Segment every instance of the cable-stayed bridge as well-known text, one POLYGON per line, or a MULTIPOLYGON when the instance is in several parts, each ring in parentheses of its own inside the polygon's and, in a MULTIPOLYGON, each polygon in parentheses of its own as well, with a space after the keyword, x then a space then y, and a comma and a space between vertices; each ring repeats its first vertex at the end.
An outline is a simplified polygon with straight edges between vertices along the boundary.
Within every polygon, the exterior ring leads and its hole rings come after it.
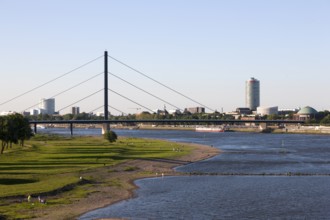
MULTIPOLYGON (((166 85, 142 72, 119 60, 109 55, 106 50, 103 55, 96 58, 74 69, 29 90, 10 99, 4 102, 0 103, 1 106, 25 96, 30 93, 48 85, 80 69, 85 67, 99 59, 104 58, 104 71, 99 73, 51 96, 50 98, 54 98, 64 94, 67 92, 72 90, 102 75, 104 76, 102 88, 96 91, 57 110, 59 112, 102 92, 103 92, 103 105, 96 108, 91 111, 92 112, 97 110, 103 107, 104 116, 104 120, 36 120, 30 121, 30 124, 34 125, 35 132, 37 132, 37 124, 69 124, 71 133, 72 134, 74 124, 103 124, 103 131, 110 129, 110 124, 121 123, 142 123, 165 124, 183 124, 187 123, 192 124, 212 124, 216 125, 220 124, 241 123, 262 123, 271 124, 303 123, 302 121, 276 120, 213 120, 215 119, 207 120, 179 120, 175 119, 171 120, 170 119, 154 120, 109 120, 109 108, 113 109, 124 114, 124 112, 108 103, 109 97, 108 95, 109 91, 117 95, 122 98, 127 100, 139 106, 139 109, 145 109, 151 112, 155 112, 152 109, 114 90, 109 88, 108 83, 108 77, 111 76, 133 87, 141 92, 158 100, 167 105, 182 111, 182 109, 176 105, 153 93, 148 91, 113 73, 108 70, 108 60, 109 58, 115 61, 121 65, 135 72, 153 82, 159 87, 162 87, 170 91, 178 96, 182 97, 197 105, 214 112, 215 110, 188 96, 166 85)), ((28 107, 24 110, 35 107, 40 103, 28 107)))

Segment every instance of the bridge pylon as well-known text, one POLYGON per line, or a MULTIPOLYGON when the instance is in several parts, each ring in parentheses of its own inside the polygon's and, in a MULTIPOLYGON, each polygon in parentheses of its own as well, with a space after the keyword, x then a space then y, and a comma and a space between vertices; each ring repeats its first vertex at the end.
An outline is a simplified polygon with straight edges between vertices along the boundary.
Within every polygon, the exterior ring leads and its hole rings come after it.
MULTIPOLYGON (((109 120, 108 102, 108 53, 106 50, 104 53, 104 120, 109 120)), ((102 134, 104 134, 109 131, 110 131, 110 124, 108 123, 104 123, 102 127, 102 134)))

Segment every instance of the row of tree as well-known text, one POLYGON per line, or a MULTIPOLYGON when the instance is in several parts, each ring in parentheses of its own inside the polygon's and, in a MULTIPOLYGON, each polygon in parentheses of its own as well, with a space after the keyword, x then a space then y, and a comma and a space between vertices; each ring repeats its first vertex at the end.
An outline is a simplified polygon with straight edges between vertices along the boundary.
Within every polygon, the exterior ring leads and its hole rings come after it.
MULTIPOLYGON (((185 119, 183 120, 190 119, 232 119, 234 118, 230 115, 226 115, 222 113, 217 112, 211 113, 197 113, 193 114, 189 113, 179 114, 159 114, 147 112, 143 112, 139 114, 129 114, 114 116, 115 115, 110 115, 110 119, 113 120, 123 120, 146 119, 185 119)), ((89 114, 84 112, 79 114, 52 115, 42 114, 35 116, 29 116, 27 117, 31 120, 101 120, 105 117, 89 114)))
POLYGON ((30 127, 28 119, 23 116, 20 114, 12 114, 10 115, 4 116, 0 116, 0 139, 2 143, 1 146, 1 151, 0 153, 2 154, 5 148, 12 147, 12 144, 19 144, 24 147, 24 141, 28 139, 33 135, 31 127, 30 127))

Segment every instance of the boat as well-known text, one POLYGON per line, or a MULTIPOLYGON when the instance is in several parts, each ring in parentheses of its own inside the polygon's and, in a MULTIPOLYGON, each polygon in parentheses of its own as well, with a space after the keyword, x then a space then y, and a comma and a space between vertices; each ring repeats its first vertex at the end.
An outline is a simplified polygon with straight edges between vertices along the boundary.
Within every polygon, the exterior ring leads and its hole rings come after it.
POLYGON ((219 127, 196 127, 195 130, 197 132, 224 132, 225 130, 223 128, 219 127))

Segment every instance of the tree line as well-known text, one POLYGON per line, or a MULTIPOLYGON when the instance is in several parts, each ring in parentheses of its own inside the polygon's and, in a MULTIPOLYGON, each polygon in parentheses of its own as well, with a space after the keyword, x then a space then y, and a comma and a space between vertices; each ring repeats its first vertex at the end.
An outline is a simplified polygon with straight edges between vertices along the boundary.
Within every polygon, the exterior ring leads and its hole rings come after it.
POLYGON ((30 138, 33 134, 27 118, 20 114, 12 114, 10 115, 4 116, 0 116, 0 139, 2 143, 1 146, 1 150, 0 154, 2 154, 5 148, 7 149, 12 147, 12 144, 19 144, 24 147, 24 141, 30 138))

